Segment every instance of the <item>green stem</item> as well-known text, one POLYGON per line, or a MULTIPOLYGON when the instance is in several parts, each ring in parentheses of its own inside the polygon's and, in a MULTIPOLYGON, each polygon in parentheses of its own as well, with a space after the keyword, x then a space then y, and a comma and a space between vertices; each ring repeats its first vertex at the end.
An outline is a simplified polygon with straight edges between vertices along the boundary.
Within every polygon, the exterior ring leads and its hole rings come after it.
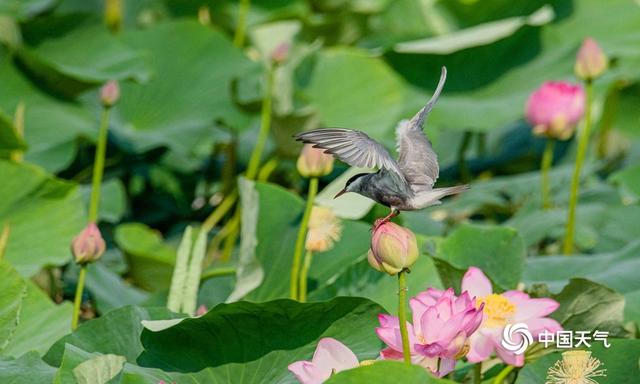
POLYGON ((50 266, 46 268, 46 269, 49 285, 49 295, 51 299, 55 302, 58 302, 57 298, 58 296, 58 288, 57 279, 55 273, 55 268, 57 267, 50 266))
POLYGON ((238 205, 235 212, 233 217, 230 220, 231 224, 230 225, 229 233, 225 239, 224 246, 221 258, 221 261, 225 262, 230 260, 234 249, 236 244, 237 238, 239 234, 241 218, 241 207, 238 205))
POLYGON ((228 220, 225 224, 214 236, 209 243, 207 251, 207 255, 206 259, 203 264, 205 268, 212 264, 216 259, 219 255, 219 248, 223 241, 229 234, 232 228, 233 224, 232 220, 228 220))
MULTIPOLYGON (((106 151, 108 127, 109 115, 109 108, 103 108, 95 156, 93 169, 91 193, 88 218, 89 223, 97 223, 100 195, 100 190, 104 169, 106 151)), ((80 309, 86 274, 86 265, 81 265, 76 290, 74 301, 74 307, 72 317, 72 330, 77 329, 80 313, 80 309)))
POLYGON ((543 209, 550 209, 552 205, 550 197, 550 190, 549 171, 552 165, 555 140, 549 138, 546 143, 542 159, 541 170, 541 183, 542 201, 543 209))
MULTIPOLYGON (((239 234, 241 219, 241 207, 237 205, 233 216, 228 223, 229 230, 224 234, 225 238, 224 248, 222 254, 221 260, 228 261, 230 258, 236 243, 237 238, 239 234)), ((263 165, 258 173, 258 181, 266 181, 277 165, 277 160, 274 158, 263 165)))
POLYGON ((597 149, 598 159, 604 159, 607 155, 609 136, 614 125, 618 113, 621 87, 622 87, 621 82, 615 82, 610 88, 604 103, 602 114, 600 121, 600 131, 598 137, 598 142, 597 149))
POLYGON ((104 21, 107 26, 113 33, 117 33, 122 29, 123 13, 123 0, 105 0, 104 17, 104 21))
POLYGON ((398 312, 399 324, 402 342, 403 353, 404 361, 407 365, 411 365, 411 358, 409 340, 407 326, 406 299, 407 292, 406 279, 406 270, 403 270, 398 273, 398 288, 399 286, 398 295, 399 299, 398 304, 398 312))
POLYGON ((78 325, 80 314, 80 310, 86 274, 86 265, 81 265, 75 294, 73 311, 72 318, 72 322, 71 327, 72 331, 76 329, 78 325))
MULTIPOLYGON (((24 139, 24 126, 25 106, 24 102, 20 101, 17 106, 14 117, 14 121, 15 133, 20 139, 24 139)), ((24 150, 23 149, 19 149, 11 152, 10 159, 17 163, 22 162, 24 150)))
MULTIPOLYGON (((247 170, 244 176, 249 180, 255 180, 260 169, 260 162, 265 145, 270 131, 272 110, 272 105, 273 85, 274 77, 272 68, 268 68, 266 74, 266 87, 262 105, 261 116, 261 123, 259 135, 255 146, 252 152, 247 170)), ((225 245, 222 257, 222 260, 228 260, 230 257, 236 242, 239 232, 241 216, 241 207, 238 205, 231 220, 233 220, 233 224, 225 241, 225 245)), ((217 223, 217 220, 211 227, 217 223)))
POLYGON ((102 114, 101 122, 98 135, 98 139, 93 168, 92 185, 88 219, 91 224, 97 222, 98 210, 100 194, 100 188, 104 170, 105 159, 109 116, 109 108, 104 108, 102 114))
POLYGON ((216 208, 207 218, 202 225, 202 229, 208 232, 212 230, 215 226, 233 206, 238 198, 238 194, 235 190, 226 196, 223 200, 216 208))
POLYGON ((566 232, 563 247, 563 253, 570 256, 574 250, 574 243, 575 221, 576 212, 581 171, 588 147, 591 127, 592 82, 588 81, 585 83, 586 93, 585 122, 584 128, 579 137, 578 148, 574 170, 572 177, 566 232))
POLYGON ((278 161, 276 157, 273 157, 262 166, 258 174, 257 180, 261 182, 266 182, 269 178, 278 165, 278 161))
POLYGON ((503 384, 503 383, 506 378, 511 372, 515 367, 511 365, 508 365, 500 371, 498 375, 496 375, 494 380, 494 384, 503 384))
POLYGON ((9 224, 5 222, 2 226, 2 230, 0 233, 0 260, 2 260, 4 256, 5 252, 7 246, 10 233, 10 228, 9 224))
POLYGON ((208 279, 218 277, 234 275, 236 273, 236 269, 231 267, 227 267, 229 268, 216 268, 207 270, 202 273, 200 279, 202 282, 208 279))
POLYGON ((236 188, 236 181, 235 177, 236 171, 235 167, 236 165, 236 151, 237 141, 236 134, 232 133, 233 140, 229 143, 224 146, 226 161, 223 168, 222 173, 223 189, 224 193, 229 193, 236 188))
POLYGON ((473 384, 480 384, 482 381, 482 363, 476 363, 473 368, 473 384))
POLYGON ((244 44, 246 28, 246 20, 247 16, 250 6, 250 0, 240 0, 238 18, 234 38, 234 45, 241 48, 244 44))
POLYGON ((253 181, 256 177, 259 169, 261 157, 269 134, 271 124, 272 104, 272 100, 274 77, 273 70, 268 67, 266 74, 266 87, 261 110, 261 124, 258 139, 251 155, 247 171, 246 172, 246 178, 253 181))
POLYGON ((309 220, 318 188, 318 178, 314 177, 310 179, 306 206, 305 209, 296 240, 292 266, 291 270, 290 289, 290 298, 295 300, 299 298, 297 290, 298 286, 301 259, 304 248, 309 220))
POLYGON ((312 251, 307 250, 304 257, 303 266, 301 270, 300 276, 299 287, 299 301, 303 303, 306 302, 307 288, 307 283, 308 273, 311 264, 313 253, 312 251))

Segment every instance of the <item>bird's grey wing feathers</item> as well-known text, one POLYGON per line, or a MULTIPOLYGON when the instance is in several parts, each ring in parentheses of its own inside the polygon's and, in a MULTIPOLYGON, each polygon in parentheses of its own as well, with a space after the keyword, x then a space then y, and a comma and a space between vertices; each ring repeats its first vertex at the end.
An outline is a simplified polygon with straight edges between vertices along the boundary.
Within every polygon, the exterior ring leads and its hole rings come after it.
POLYGON ((405 177, 395 161, 384 147, 364 133, 359 131, 339 128, 325 128, 312 130, 300 133, 295 136, 296 140, 311 144, 315 147, 323 149, 349 165, 357 167, 385 169, 398 175, 404 181, 405 177))
POLYGON ((396 130, 397 141, 399 154, 398 165, 415 192, 423 191, 432 189, 439 175, 439 168, 437 156, 432 147, 431 143, 427 138, 422 130, 425 118, 432 109, 439 97, 445 83, 447 72, 445 67, 442 67, 441 76, 437 87, 432 97, 420 111, 409 121, 404 121, 399 124, 396 130))

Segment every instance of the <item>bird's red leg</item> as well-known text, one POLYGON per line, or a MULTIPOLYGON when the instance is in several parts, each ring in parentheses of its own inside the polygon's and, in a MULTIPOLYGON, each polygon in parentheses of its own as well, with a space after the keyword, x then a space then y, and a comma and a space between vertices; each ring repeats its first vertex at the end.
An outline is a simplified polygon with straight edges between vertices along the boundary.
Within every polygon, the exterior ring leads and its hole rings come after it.
POLYGON ((380 218, 375 220, 372 228, 374 231, 381 225, 389 221, 393 218, 399 215, 400 211, 393 208, 392 208, 390 213, 386 216, 384 218, 380 218))

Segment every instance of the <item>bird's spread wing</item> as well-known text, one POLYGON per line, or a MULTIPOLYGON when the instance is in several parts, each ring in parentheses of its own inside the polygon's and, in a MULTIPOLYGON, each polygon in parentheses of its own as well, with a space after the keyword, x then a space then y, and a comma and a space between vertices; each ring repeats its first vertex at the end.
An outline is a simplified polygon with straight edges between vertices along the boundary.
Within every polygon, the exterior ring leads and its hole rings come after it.
POLYGON ((446 78, 446 68, 443 67, 438 85, 432 97, 422 109, 408 122, 406 120, 400 123, 396 130, 398 148, 399 154, 398 165, 404 175, 414 191, 417 192, 431 189, 437 180, 439 173, 439 168, 437 156, 432 147, 431 143, 426 137, 422 129, 425 119, 437 101, 443 88, 446 78))
POLYGON ((314 147, 323 149, 351 166, 369 168, 378 168, 387 170, 396 174, 403 180, 406 180, 398 165, 383 146, 364 133, 359 131, 339 128, 327 128, 325 129, 316 129, 300 133, 295 136, 296 140, 306 143, 314 144, 314 147))

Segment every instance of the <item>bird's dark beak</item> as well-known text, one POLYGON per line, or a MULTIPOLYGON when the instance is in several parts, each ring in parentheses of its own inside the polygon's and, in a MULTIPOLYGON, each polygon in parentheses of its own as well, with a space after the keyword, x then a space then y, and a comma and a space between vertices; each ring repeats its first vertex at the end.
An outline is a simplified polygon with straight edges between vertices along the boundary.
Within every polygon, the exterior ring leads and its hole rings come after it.
POLYGON ((347 192, 346 188, 344 188, 335 195, 334 198, 335 199, 339 197, 345 193, 347 192))

